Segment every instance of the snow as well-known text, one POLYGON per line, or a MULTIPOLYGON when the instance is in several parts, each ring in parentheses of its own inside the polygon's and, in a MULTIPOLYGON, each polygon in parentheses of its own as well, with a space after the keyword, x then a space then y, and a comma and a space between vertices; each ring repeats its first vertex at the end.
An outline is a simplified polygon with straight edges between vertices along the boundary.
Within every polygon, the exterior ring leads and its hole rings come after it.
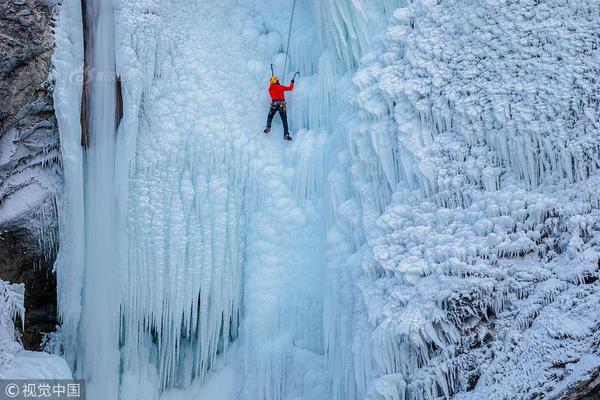
POLYGON ((29 380, 58 379, 72 379, 72 374, 66 362, 63 358, 45 353, 23 350, 22 349, 14 353, 14 357, 7 365, 3 365, 0 374, 0 379, 10 380, 25 379, 29 380))
MULTIPOLYGON (((68 170, 61 254, 57 269, 61 284, 60 301, 70 363, 82 356, 80 351, 108 340, 121 366, 121 387, 102 388, 128 399, 229 398, 269 400, 498 399, 514 394, 554 398, 591 377, 598 364, 595 310, 598 306, 598 127, 594 115, 598 51, 590 5, 579 3, 485 1, 476 5, 459 1, 323 0, 299 3, 287 74, 302 70, 288 107, 294 142, 283 143, 278 121, 269 136, 262 135, 267 111, 266 81, 271 63, 281 76, 291 1, 143 1, 115 3, 116 65, 123 82, 125 114, 114 143, 114 187, 110 188, 116 223, 102 234, 114 241, 117 253, 108 268, 119 277, 104 277, 83 255, 90 251, 76 234, 83 234, 83 177, 76 172, 82 162, 73 102, 77 92, 58 79, 57 103, 68 170), (93 321, 99 332, 74 335, 81 323, 80 295, 84 306, 104 317, 93 321), (113 296, 107 302, 89 278, 95 276, 113 296)), ((77 42, 64 39, 78 32, 61 24, 57 70, 77 60, 77 42)), ((63 9, 65 20, 75 15, 63 9)))
POLYGON ((14 321, 17 317, 23 324, 25 319, 24 296, 24 284, 10 284, 0 280, 0 379, 10 380, 21 379, 72 379, 71 372, 65 360, 58 356, 45 353, 24 350, 19 340, 19 334, 14 325, 14 321))

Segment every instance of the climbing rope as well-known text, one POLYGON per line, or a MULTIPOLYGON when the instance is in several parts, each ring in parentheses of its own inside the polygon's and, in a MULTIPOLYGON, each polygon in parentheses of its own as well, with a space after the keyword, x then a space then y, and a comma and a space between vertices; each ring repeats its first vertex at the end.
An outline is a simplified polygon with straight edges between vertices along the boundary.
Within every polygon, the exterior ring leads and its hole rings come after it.
POLYGON ((287 65, 290 43, 292 28, 293 21, 294 17, 296 2, 296 0, 293 1, 293 2, 289 25, 288 36, 286 51, 286 55, 283 74, 283 78, 282 82, 285 83, 285 77, 287 66, 287 65))

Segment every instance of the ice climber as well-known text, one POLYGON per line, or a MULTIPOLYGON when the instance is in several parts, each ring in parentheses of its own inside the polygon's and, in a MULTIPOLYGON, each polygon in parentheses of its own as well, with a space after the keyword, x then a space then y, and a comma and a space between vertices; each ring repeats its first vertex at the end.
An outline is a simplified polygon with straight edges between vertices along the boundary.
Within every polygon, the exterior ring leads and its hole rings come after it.
POLYGON ((269 93, 272 99, 270 109, 268 114, 267 123, 264 133, 267 134, 271 131, 271 126, 274 115, 278 112, 281 118, 284 130, 284 139, 289 141, 293 140, 289 132, 286 109, 285 91, 290 91, 294 89, 294 79, 291 80, 291 86, 284 86, 279 83, 279 78, 273 75, 270 79, 269 93))

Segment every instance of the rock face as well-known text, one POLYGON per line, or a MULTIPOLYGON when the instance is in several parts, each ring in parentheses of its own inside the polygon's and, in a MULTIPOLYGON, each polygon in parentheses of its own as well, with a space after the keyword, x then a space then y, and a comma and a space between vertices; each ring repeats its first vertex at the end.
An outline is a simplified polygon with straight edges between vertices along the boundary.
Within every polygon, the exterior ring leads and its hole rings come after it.
POLYGON ((0 220, 0 279, 15 283, 20 282, 26 283, 26 326, 22 343, 28 348, 39 348, 41 333, 54 330, 56 323, 56 283, 52 269, 57 246, 58 231, 56 198, 62 184, 59 147, 59 137, 53 109, 52 86, 49 77, 53 44, 52 26, 53 6, 52 1, 36 0, 2 0, 0 4, 0 220))

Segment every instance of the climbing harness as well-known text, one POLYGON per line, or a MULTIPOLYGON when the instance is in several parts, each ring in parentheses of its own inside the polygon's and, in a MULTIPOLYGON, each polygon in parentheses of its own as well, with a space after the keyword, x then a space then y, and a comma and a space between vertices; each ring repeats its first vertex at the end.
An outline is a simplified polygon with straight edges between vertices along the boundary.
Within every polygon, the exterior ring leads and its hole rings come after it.
POLYGON ((286 101, 280 100, 272 100, 271 105, 272 108, 280 109, 284 111, 287 111, 287 108, 286 101))

